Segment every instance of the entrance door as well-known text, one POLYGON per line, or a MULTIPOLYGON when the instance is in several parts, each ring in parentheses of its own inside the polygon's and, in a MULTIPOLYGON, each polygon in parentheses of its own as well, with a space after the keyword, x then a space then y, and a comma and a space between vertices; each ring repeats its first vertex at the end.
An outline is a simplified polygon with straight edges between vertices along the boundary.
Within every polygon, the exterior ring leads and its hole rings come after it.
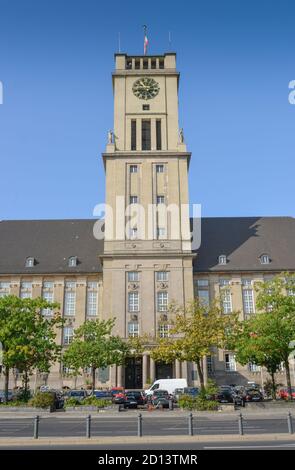
POLYGON ((128 389, 142 389, 143 385, 142 380, 142 357, 131 357, 133 358, 129 358, 126 360, 125 371, 125 388, 128 389))
POLYGON ((159 362, 160 363, 156 363, 156 379, 169 379, 173 378, 173 368, 172 364, 167 364, 159 362))

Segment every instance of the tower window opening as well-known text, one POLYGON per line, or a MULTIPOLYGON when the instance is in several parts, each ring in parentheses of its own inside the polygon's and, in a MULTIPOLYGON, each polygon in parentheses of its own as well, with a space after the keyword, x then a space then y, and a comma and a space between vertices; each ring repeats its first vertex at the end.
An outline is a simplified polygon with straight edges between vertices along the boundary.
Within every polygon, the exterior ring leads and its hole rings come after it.
POLYGON ((136 150, 136 120, 131 120, 131 150, 136 150))
POLYGON ((164 69, 164 59, 159 59, 159 67, 160 69, 164 69))
POLYGON ((162 148, 161 128, 161 120, 156 120, 156 146, 157 150, 161 150, 162 148))
POLYGON ((136 70, 140 69, 140 60, 139 59, 135 59, 135 69, 138 69, 136 70))
POLYGON ((151 124, 150 120, 142 120, 142 150, 151 150, 151 124))
POLYGON ((143 59, 143 69, 148 69, 148 59, 143 59))
POLYGON ((156 69, 156 59, 151 59, 151 67, 152 69, 156 69))

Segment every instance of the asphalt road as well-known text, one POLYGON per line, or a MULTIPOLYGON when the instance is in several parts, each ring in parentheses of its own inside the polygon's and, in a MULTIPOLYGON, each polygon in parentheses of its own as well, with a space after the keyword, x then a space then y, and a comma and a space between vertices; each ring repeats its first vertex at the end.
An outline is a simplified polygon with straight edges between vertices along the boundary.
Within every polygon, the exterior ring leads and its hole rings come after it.
MULTIPOLYGON (((91 433, 92 437, 98 436, 104 436, 108 437, 115 436, 137 436, 137 414, 130 415, 126 415, 118 417, 114 416, 96 416, 92 418, 91 429, 91 433)), ((82 417, 67 418, 41 417, 39 427, 39 437, 85 437, 86 429, 86 419, 82 417)), ((188 435, 188 420, 187 416, 170 416, 172 417, 143 415, 143 435, 149 436, 188 435)), ((199 417, 194 419, 194 434, 203 435, 215 435, 238 434, 239 429, 237 416, 230 417, 225 417, 211 418, 199 417)), ((245 435, 271 433, 279 434, 288 432, 287 419, 280 417, 266 419, 261 417, 253 418, 247 418, 243 419, 245 435)), ((0 438, 8 437, 33 437, 33 418, 21 418, 5 419, 0 417, 0 438)), ((293 428, 295 432, 295 421, 293 418, 293 428)))

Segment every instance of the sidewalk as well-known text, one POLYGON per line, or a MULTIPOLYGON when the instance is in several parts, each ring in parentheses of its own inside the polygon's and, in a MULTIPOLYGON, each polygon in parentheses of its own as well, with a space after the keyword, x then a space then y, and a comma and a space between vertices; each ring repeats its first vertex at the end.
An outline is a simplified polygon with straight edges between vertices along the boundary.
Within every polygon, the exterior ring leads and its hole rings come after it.
POLYGON ((0 446, 13 446, 20 448, 23 446, 34 446, 39 447, 43 445, 61 446, 72 445, 85 445, 89 444, 106 445, 112 445, 117 444, 121 446, 123 444, 138 444, 139 448, 141 444, 178 443, 207 442, 220 442, 233 441, 237 442, 254 441, 260 442, 269 441, 282 441, 295 442, 295 435, 285 434, 253 434, 244 436, 236 435, 218 435, 174 436, 144 436, 140 438, 135 436, 121 437, 94 437, 89 439, 80 437, 76 438, 71 437, 69 438, 41 438, 37 439, 29 438, 0 438, 0 446))

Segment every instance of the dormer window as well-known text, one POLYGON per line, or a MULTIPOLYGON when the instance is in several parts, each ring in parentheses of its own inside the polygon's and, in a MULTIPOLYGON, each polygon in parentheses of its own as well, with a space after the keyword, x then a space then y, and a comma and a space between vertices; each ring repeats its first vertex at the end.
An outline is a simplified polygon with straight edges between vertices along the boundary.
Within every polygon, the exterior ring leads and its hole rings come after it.
POLYGON ((227 263, 227 256, 225 255, 220 255, 218 259, 218 264, 221 265, 226 265, 227 263))
POLYGON ((76 256, 72 256, 74 257, 70 257, 68 260, 68 266, 71 267, 76 267, 77 265, 77 261, 78 261, 76 256))
POLYGON ((26 267, 34 267, 35 263, 35 258, 33 257, 29 257, 26 259, 25 266, 26 267))
POLYGON ((270 263, 270 259, 268 254, 263 254, 260 256, 260 260, 261 264, 268 264, 270 263))

